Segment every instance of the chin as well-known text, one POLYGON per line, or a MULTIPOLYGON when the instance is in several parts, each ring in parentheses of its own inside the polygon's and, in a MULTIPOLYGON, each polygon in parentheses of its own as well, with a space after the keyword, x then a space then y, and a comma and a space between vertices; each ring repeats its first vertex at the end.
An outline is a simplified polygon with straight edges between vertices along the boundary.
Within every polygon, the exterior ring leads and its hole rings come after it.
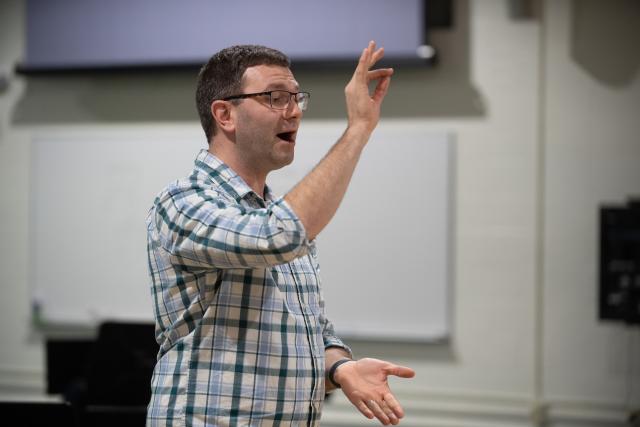
POLYGON ((291 155, 283 156, 281 156, 276 159, 274 159, 274 169, 272 170, 277 170, 289 165, 293 162, 294 158, 294 156, 292 152, 291 155))

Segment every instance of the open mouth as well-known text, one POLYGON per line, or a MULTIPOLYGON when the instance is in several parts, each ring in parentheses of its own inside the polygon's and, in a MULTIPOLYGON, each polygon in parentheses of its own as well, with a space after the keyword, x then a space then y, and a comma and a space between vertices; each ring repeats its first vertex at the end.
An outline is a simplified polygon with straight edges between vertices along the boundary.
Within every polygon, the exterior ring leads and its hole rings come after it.
POLYGON ((278 138, 291 143, 295 142, 296 131, 292 131, 290 132, 284 132, 277 134, 277 136, 278 138))

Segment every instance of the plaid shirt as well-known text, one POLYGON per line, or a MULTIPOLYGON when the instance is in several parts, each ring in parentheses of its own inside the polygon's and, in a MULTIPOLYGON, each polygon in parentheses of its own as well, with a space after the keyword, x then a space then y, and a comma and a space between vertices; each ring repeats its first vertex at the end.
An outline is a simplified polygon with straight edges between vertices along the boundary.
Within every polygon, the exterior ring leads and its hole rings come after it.
POLYGON ((314 243, 308 241, 302 223, 284 199, 274 199, 266 187, 264 201, 236 173, 206 150, 201 150, 195 161, 195 167, 190 176, 169 185, 156 199, 147 219, 148 255, 157 339, 160 349, 152 380, 152 396, 148 407, 147 424, 151 426, 273 426, 318 426, 325 393, 324 349, 336 345, 350 351, 334 333, 333 326, 325 316, 314 243))

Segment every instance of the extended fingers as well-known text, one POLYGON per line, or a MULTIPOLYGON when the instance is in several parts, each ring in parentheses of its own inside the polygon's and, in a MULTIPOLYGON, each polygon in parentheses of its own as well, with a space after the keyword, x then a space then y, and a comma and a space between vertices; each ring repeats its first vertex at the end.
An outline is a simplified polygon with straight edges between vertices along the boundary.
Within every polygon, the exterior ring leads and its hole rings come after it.
POLYGON ((415 376, 415 372, 413 369, 403 366, 395 365, 391 365, 385 369, 387 374, 389 375, 393 375, 404 378, 411 378, 415 376))
MULTIPOLYGON (((371 399, 366 402, 367 406, 379 421, 384 425, 387 425, 392 421, 387 413, 389 409, 384 402, 379 403, 372 399, 371 399), (387 409, 387 411, 384 410, 387 409)), ((390 411, 391 415, 394 414, 390 411)))
POLYGON ((358 402, 356 406, 364 416, 370 419, 374 418, 374 414, 367 404, 363 399, 362 401, 358 402))
POLYGON ((374 70, 368 72, 368 80, 370 81, 382 78, 391 76, 394 72, 393 68, 386 68, 382 69, 378 69, 374 70))
POLYGON ((375 46, 375 42, 371 41, 367 47, 363 51, 360 57, 358 65, 356 69, 356 75, 358 75, 362 78, 366 78, 367 72, 371 65, 371 60, 373 53, 372 53, 375 46))
POLYGON ((365 77, 368 70, 384 56, 384 49, 385 48, 381 47, 376 50, 376 44, 374 41, 370 41, 368 46, 364 49, 360 57, 359 62, 357 68, 357 72, 361 77, 365 77))
POLYGON ((391 408, 386 400, 383 400, 380 405, 382 410, 384 411, 390 421, 391 425, 396 425, 400 422, 399 418, 402 418, 396 415, 395 411, 391 408))
POLYGON ((404 417, 404 411, 392 393, 389 392, 385 394, 375 397, 371 396, 367 397, 361 396, 350 396, 349 398, 359 411, 366 417, 370 419, 376 418, 384 425, 390 424, 395 425, 399 424, 400 419, 404 417))
MULTIPOLYGON (((381 47, 380 48, 373 52, 370 58, 369 68, 370 67, 372 66, 381 59, 384 55, 384 49, 385 48, 381 47)), ((374 46, 375 48, 375 43, 374 46)))
POLYGON ((373 94, 372 99, 377 103, 381 103, 387 92, 391 81, 390 76, 384 76, 378 83, 373 94))
POLYGON ((404 417, 404 411, 400 404, 395 397, 391 393, 387 393, 384 397, 384 402, 385 402, 387 406, 397 418, 401 418, 404 417))

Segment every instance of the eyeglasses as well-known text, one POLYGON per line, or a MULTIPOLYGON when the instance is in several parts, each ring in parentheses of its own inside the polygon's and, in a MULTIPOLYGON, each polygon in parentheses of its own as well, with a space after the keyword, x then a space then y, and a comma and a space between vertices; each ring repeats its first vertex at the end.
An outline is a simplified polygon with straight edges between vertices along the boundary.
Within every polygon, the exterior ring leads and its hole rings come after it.
POLYGON ((269 96, 269 100, 271 108, 281 110, 287 109, 292 98, 295 98, 298 107, 301 111, 305 111, 307 109, 310 97, 310 92, 298 92, 296 93, 283 90, 272 90, 274 91, 269 91, 254 93, 235 95, 222 98, 222 100, 226 101, 234 99, 241 99, 260 96, 269 96))

